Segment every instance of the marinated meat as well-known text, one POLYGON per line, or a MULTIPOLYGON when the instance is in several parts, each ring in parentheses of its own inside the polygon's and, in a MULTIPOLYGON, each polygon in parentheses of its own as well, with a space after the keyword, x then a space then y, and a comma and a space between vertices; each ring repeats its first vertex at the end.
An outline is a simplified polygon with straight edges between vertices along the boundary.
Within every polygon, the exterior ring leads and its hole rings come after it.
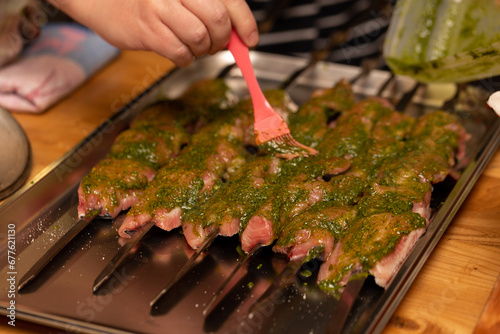
POLYGON ((234 108, 238 101, 237 97, 235 96, 222 78, 215 79, 204 79, 196 81, 189 86, 179 99, 182 104, 181 108, 182 112, 180 116, 177 120, 184 124, 189 124, 193 125, 193 129, 197 130, 206 124, 223 116, 229 111, 234 108))
POLYGON ((450 172, 455 163, 454 152, 462 150, 467 136, 454 117, 443 112, 436 112, 421 117, 417 119, 404 147, 396 158, 386 160, 379 168, 377 177, 364 198, 357 205, 357 216, 341 236, 335 248, 320 269, 318 281, 322 288, 334 291, 342 288, 352 276, 372 274, 375 278, 376 283, 383 287, 387 286, 429 224, 431 213, 430 204, 432 184, 442 181, 450 172))
MULTIPOLYGON (((319 286, 326 290, 337 291, 346 284, 354 276, 365 275, 387 256, 393 256, 392 260, 401 263, 408 254, 407 250, 412 248, 414 244, 405 244, 405 242, 418 240, 411 234, 420 235, 425 231, 425 219, 418 214, 411 212, 396 214, 388 213, 380 213, 354 220, 338 242, 335 249, 321 266, 318 276, 319 286), (394 254, 397 249, 400 253, 394 254), (407 239, 402 240, 405 235, 407 239)), ((382 281, 388 281, 387 276, 391 273, 384 273, 382 281)), ((373 272, 380 274, 378 270, 373 272)))
POLYGON ((341 80, 329 89, 319 90, 313 93, 312 97, 300 107, 296 113, 291 114, 288 121, 290 130, 294 135, 294 138, 299 142, 310 147, 316 148, 323 139, 328 129, 329 120, 339 114, 350 110, 354 103, 354 96, 351 85, 345 80, 341 80))
POLYGON ((198 248, 209 233, 215 228, 219 228, 219 234, 223 236, 231 236, 238 233, 243 225, 244 227, 253 213, 268 197, 273 183, 273 179, 278 174, 280 159, 271 157, 261 157, 254 160, 243 167, 232 177, 230 182, 223 184, 217 192, 196 208, 187 212, 183 219, 182 228, 186 239, 189 245, 193 248, 198 248))
MULTIPOLYGON (((285 226, 276 243, 274 249, 289 256, 292 261, 313 257, 322 257, 327 256, 332 252, 333 243, 349 225, 348 222, 352 221, 358 210, 355 206, 369 187, 370 180, 375 178, 377 169, 383 162, 397 155, 403 146, 404 142, 412 127, 414 119, 394 111, 389 104, 382 103, 378 100, 373 100, 363 106, 376 110, 369 117, 373 122, 365 145, 357 147, 355 155, 350 155, 351 167, 345 175, 329 176, 325 179, 337 187, 336 195, 345 200, 340 206, 338 201, 328 202, 326 207, 322 204, 314 206, 285 226), (318 252, 318 246, 325 245, 323 252, 318 252), (315 248, 314 255, 306 255, 315 248), (373 109, 378 104, 380 105, 373 109)), ((358 104, 352 111, 344 112, 341 123, 349 123, 349 119, 359 120, 359 114, 370 115, 370 113, 362 111, 362 104, 358 104)), ((338 133, 337 124, 331 132, 338 133)), ((328 142, 324 141, 321 145, 327 146, 328 142)))
POLYGON ((465 145, 468 135, 454 116, 444 112, 435 112, 416 118, 396 112, 387 99, 369 98, 355 103, 351 86, 343 80, 330 89, 315 92, 311 99, 297 109, 282 90, 265 91, 267 99, 289 124, 294 138, 320 152, 315 156, 290 159, 294 152, 285 152, 272 144, 256 146, 253 131, 252 105, 250 100, 244 100, 235 105, 225 85, 218 80, 210 85, 203 81, 192 86, 180 99, 168 103, 173 113, 162 113, 157 109, 149 109, 133 122, 130 129, 118 137, 107 159, 103 160, 82 183, 79 192, 84 212, 115 215, 122 210, 132 207, 119 230, 120 237, 128 237, 130 232, 151 221, 166 231, 181 227, 187 242, 193 249, 198 247, 214 229, 223 237, 239 234, 242 250, 249 253, 255 246, 274 245, 273 250, 299 262, 317 258, 324 261, 318 274, 318 284, 323 289, 336 293, 354 277, 373 275, 377 284, 384 287, 388 285, 430 222, 433 184, 443 181, 449 175, 456 176, 465 159, 465 145), (146 130, 155 125, 155 131, 146 130))
POLYGON ((323 157, 343 157, 351 159, 361 154, 365 149, 369 143, 370 134, 376 122, 381 118, 385 116, 390 115, 394 112, 392 105, 385 100, 378 98, 370 98, 355 104, 351 109, 346 112, 342 113, 334 123, 332 130, 327 132, 324 138, 317 148, 323 157))
POLYGON ((307 159, 292 162, 284 166, 284 170, 277 181, 269 198, 255 212, 248 222, 241 235, 241 244, 243 251, 248 252, 258 244, 269 245, 274 242, 279 235, 286 222, 296 216, 316 203, 326 201, 342 203, 348 199, 339 194, 339 187, 335 184, 326 182, 320 178, 324 175, 336 175, 344 172, 349 168, 350 164, 348 160, 341 158, 331 158, 329 159, 307 159))
POLYGON ((87 216, 92 217, 96 215, 116 217, 121 211, 127 209, 137 202, 139 196, 150 180, 152 180, 155 174, 155 170, 134 160, 104 159, 97 164, 93 169, 91 173, 83 178, 78 189, 79 200, 78 213, 80 217, 87 216))
POLYGON ((356 215, 356 208, 353 206, 340 206, 330 202, 326 202, 313 206, 290 221, 281 232, 276 244, 273 249, 277 252, 287 255, 291 261, 296 261, 305 259, 311 249, 323 246, 322 252, 317 252, 317 257, 321 257, 329 255, 333 250, 334 244, 356 215))
POLYGON ((79 189, 79 202, 78 213, 80 217, 97 214, 103 216, 116 217, 120 211, 128 209, 137 202, 138 198, 148 183, 154 176, 158 168, 179 154, 181 148, 188 140, 188 136, 182 127, 176 125, 172 120, 176 111, 170 104, 161 102, 147 108, 142 114, 164 115, 156 121, 147 121, 143 119, 132 127, 122 132, 117 138, 113 144, 110 152, 105 160, 99 164, 87 175, 83 179, 79 189), (146 180, 135 177, 138 173, 147 175, 146 180), (141 182, 129 182, 134 174, 134 180, 141 180, 141 182))
POLYGON ((179 154, 182 146, 188 143, 188 137, 186 132, 180 127, 170 125, 156 126, 147 126, 133 127, 121 133, 117 138, 111 148, 108 158, 117 159, 127 159, 137 161, 147 166, 157 169, 166 164, 171 159, 179 154))
MULTIPOLYGON (((181 226, 181 217, 198 205, 202 204, 215 193, 222 189, 234 190, 223 185, 224 181, 229 184, 233 177, 246 162, 250 155, 245 152, 245 147, 249 145, 255 146, 255 140, 253 136, 253 118, 251 101, 245 99, 234 108, 226 110, 223 115, 202 127, 192 138, 190 146, 176 159, 162 168, 158 176, 148 186, 140 201, 130 210, 120 228, 119 232, 122 237, 129 237, 128 232, 132 231, 153 220, 158 227, 169 230, 181 226)), ((290 104, 283 91, 265 91, 266 97, 285 117, 290 111, 290 104)), ((184 232, 186 237, 194 247, 202 243, 206 231, 204 226, 185 223, 184 232)), ((245 181, 252 183, 256 182, 250 172, 250 178, 245 181)), ((223 227, 222 233, 229 234, 232 229, 226 232, 223 227)), ((234 220, 233 226, 236 226, 238 221, 234 220)), ((211 228, 207 222, 208 230, 211 228)), ((224 227, 229 227, 225 222, 224 227)), ((214 207, 213 212, 218 211, 214 207)), ((192 219, 198 219, 191 215, 192 219)))
POLYGON ((120 227, 119 232, 122 237, 128 237, 128 232, 133 231, 150 221, 155 221, 156 225, 168 231, 181 226, 181 216, 183 211, 191 209, 210 196, 221 186, 223 174, 226 178, 246 162, 242 152, 234 144, 220 137, 216 142, 212 139, 210 146, 192 146, 183 154, 171 164, 162 168, 152 182, 149 183, 137 204, 132 207, 124 221, 120 227))
POLYGON ((205 109, 216 110, 225 110, 234 104, 234 97, 221 79, 206 81, 200 81, 194 84, 178 99, 158 102, 142 111, 131 123, 130 128, 121 133, 114 142, 106 159, 106 163, 100 164, 87 175, 83 180, 85 187, 79 186, 79 202, 78 213, 80 217, 97 214, 103 216, 115 217, 120 211, 129 209, 132 205, 138 202, 138 197, 146 187, 147 182, 141 182, 133 183, 134 188, 130 187, 131 183, 123 179, 124 173, 146 171, 148 181, 151 181, 157 170, 180 154, 181 149, 189 142, 188 132, 192 132, 210 117, 214 117, 213 113, 200 111, 205 109), (189 114, 184 112, 185 105, 189 105, 192 110, 189 114), (193 98, 205 94, 211 99, 197 99, 193 98), (135 169, 128 166, 135 165, 135 169))

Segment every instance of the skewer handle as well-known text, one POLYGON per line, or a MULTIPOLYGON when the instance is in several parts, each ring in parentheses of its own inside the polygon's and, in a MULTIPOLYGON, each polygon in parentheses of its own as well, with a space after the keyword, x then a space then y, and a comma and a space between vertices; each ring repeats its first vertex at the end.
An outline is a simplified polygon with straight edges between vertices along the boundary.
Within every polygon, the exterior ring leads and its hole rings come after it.
POLYGON ((214 294, 211 299, 207 304, 203 311, 203 315, 208 314, 217 300, 220 295, 224 290, 229 283, 242 266, 248 262, 262 247, 260 244, 257 244, 240 260, 236 266, 216 292, 214 294))
POLYGON ((156 305, 163 295, 164 295, 178 282, 189 272, 191 271, 196 263, 197 258, 208 249, 208 248, 219 234, 219 230, 215 229, 209 234, 202 244, 183 266, 172 281, 167 284, 153 299, 150 303, 152 310, 156 308, 156 305))
POLYGON ((135 245, 140 241, 155 224, 153 221, 143 226, 135 232, 125 245, 122 246, 116 254, 110 261, 100 274, 96 278, 93 285, 93 292, 95 292, 108 280, 111 275, 120 264, 123 263, 126 258, 135 245))
POLYGON ((75 237, 92 221, 94 217, 86 217, 81 219, 75 224, 59 239, 54 243, 34 265, 23 275, 19 281, 18 287, 18 291, 20 291, 39 274, 54 257, 75 237))

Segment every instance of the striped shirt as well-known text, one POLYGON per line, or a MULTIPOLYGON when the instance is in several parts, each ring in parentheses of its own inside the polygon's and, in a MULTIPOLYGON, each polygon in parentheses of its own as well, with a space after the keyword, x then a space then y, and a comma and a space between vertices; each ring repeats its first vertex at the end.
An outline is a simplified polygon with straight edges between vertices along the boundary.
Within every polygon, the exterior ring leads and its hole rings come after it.
POLYGON ((344 63, 352 65, 359 65, 362 58, 369 57, 380 54, 389 21, 388 8, 375 8, 371 6, 378 0, 247 0, 258 23, 262 24, 272 11, 273 7, 280 3, 287 3, 278 13, 271 28, 267 31, 261 31, 259 44, 254 50, 265 52, 283 54, 309 58, 312 51, 325 49, 332 34, 348 29, 346 39, 341 43, 333 47, 325 60, 338 63, 344 63))

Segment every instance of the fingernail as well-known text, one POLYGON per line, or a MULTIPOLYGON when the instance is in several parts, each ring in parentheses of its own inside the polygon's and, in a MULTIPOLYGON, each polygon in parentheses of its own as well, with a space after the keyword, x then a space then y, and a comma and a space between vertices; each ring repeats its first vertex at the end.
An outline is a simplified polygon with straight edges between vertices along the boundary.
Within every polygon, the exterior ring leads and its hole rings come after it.
POLYGON ((258 44, 259 40, 259 36, 258 31, 253 31, 248 37, 248 41, 249 45, 247 46, 251 47, 256 46, 258 44))

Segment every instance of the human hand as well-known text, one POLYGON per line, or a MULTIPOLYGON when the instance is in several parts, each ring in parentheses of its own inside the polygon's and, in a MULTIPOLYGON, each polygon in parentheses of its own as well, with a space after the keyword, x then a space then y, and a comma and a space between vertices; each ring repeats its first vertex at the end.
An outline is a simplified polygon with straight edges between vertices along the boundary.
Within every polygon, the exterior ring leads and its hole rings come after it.
POLYGON ((254 47, 258 42, 258 34, 256 22, 248 6, 244 0, 88 0, 84 1, 72 0, 48 0, 53 4, 77 21, 93 30, 111 44, 121 49, 153 51, 169 59, 178 66, 183 67, 188 65, 197 57, 215 53, 225 48, 229 42, 232 26, 236 30, 243 41, 248 47, 254 47))

